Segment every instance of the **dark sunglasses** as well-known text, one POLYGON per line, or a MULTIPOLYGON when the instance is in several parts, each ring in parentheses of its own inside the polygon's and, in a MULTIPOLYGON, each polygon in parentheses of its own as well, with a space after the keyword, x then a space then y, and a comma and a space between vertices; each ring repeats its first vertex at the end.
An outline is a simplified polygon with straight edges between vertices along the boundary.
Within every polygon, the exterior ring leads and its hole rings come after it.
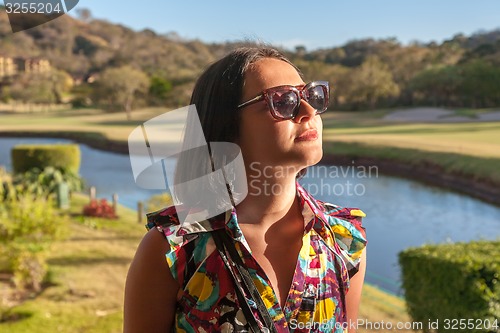
POLYGON ((299 111, 300 105, 302 99, 308 103, 312 107, 316 110, 316 114, 320 114, 326 111, 329 103, 329 83, 326 81, 314 81, 304 85, 295 86, 287 85, 273 87, 265 90, 257 96, 241 104, 236 108, 240 109, 263 100, 265 100, 273 117, 279 120, 287 120, 294 119, 297 115, 299 111))

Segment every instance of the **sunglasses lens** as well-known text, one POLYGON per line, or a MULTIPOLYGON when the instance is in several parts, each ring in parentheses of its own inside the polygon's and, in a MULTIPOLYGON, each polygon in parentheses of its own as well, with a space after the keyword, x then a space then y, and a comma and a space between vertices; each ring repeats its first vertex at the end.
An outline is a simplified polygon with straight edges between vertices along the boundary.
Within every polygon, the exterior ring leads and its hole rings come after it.
POLYGON ((277 91, 272 93, 271 98, 272 104, 272 108, 277 116, 284 119, 290 119, 294 117, 295 113, 299 100, 297 94, 292 91, 281 92, 277 91))
POLYGON ((315 109, 319 113, 325 112, 328 105, 328 96, 325 95, 326 91, 325 86, 319 85, 311 87, 304 92, 304 98, 308 103, 310 105, 315 109))

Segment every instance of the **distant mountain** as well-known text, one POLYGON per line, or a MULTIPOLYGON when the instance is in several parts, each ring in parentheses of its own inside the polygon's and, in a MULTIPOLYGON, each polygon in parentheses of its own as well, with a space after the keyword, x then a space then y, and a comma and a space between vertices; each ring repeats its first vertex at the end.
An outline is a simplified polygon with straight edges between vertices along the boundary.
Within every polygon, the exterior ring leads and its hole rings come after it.
POLYGON ((67 71, 74 77, 82 77, 93 72, 98 72, 107 67, 133 63, 149 74, 157 74, 167 76, 175 80, 190 80, 206 65, 222 55, 234 46, 233 44, 208 44, 197 41, 180 41, 165 35, 160 35, 151 30, 135 31, 118 24, 113 24, 103 20, 95 20, 85 23, 66 15, 48 23, 20 33, 12 34, 6 13, 0 11, 0 54, 5 56, 18 57, 40 57, 48 59, 54 67, 67 71))

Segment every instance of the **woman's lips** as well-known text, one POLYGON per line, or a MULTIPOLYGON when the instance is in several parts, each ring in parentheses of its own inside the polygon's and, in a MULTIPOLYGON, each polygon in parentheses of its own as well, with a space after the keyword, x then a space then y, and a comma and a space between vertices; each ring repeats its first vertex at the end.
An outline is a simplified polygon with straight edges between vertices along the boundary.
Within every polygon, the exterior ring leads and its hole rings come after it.
POLYGON ((313 141, 317 139, 318 139, 318 134, 317 130, 313 129, 311 129, 306 131, 297 137, 296 137, 294 141, 313 141))

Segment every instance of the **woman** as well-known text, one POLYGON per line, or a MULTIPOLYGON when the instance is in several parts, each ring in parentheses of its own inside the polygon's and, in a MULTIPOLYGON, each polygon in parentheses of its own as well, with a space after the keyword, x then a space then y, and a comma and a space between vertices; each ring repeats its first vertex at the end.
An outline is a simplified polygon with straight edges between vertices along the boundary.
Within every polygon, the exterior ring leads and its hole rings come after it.
POLYGON ((139 246, 128 275, 125 294, 125 333, 182 331, 191 332, 249 332, 258 325, 262 332, 347 332, 354 332, 358 309, 365 268, 365 233, 361 223, 361 210, 343 208, 316 200, 298 184, 297 179, 307 167, 318 163, 322 156, 322 122, 319 114, 325 111, 328 104, 328 83, 320 81, 305 84, 298 69, 276 50, 268 48, 239 48, 210 66, 197 81, 191 101, 196 107, 207 142, 234 142, 241 148, 248 186, 248 194, 233 210, 206 221, 201 221, 194 227, 180 225, 172 207, 148 216, 150 230, 139 246), (236 260, 227 247, 236 248, 244 270, 248 272, 252 283, 241 287, 244 273, 235 269, 236 260), (251 296, 251 288, 258 290, 261 300, 251 296))

